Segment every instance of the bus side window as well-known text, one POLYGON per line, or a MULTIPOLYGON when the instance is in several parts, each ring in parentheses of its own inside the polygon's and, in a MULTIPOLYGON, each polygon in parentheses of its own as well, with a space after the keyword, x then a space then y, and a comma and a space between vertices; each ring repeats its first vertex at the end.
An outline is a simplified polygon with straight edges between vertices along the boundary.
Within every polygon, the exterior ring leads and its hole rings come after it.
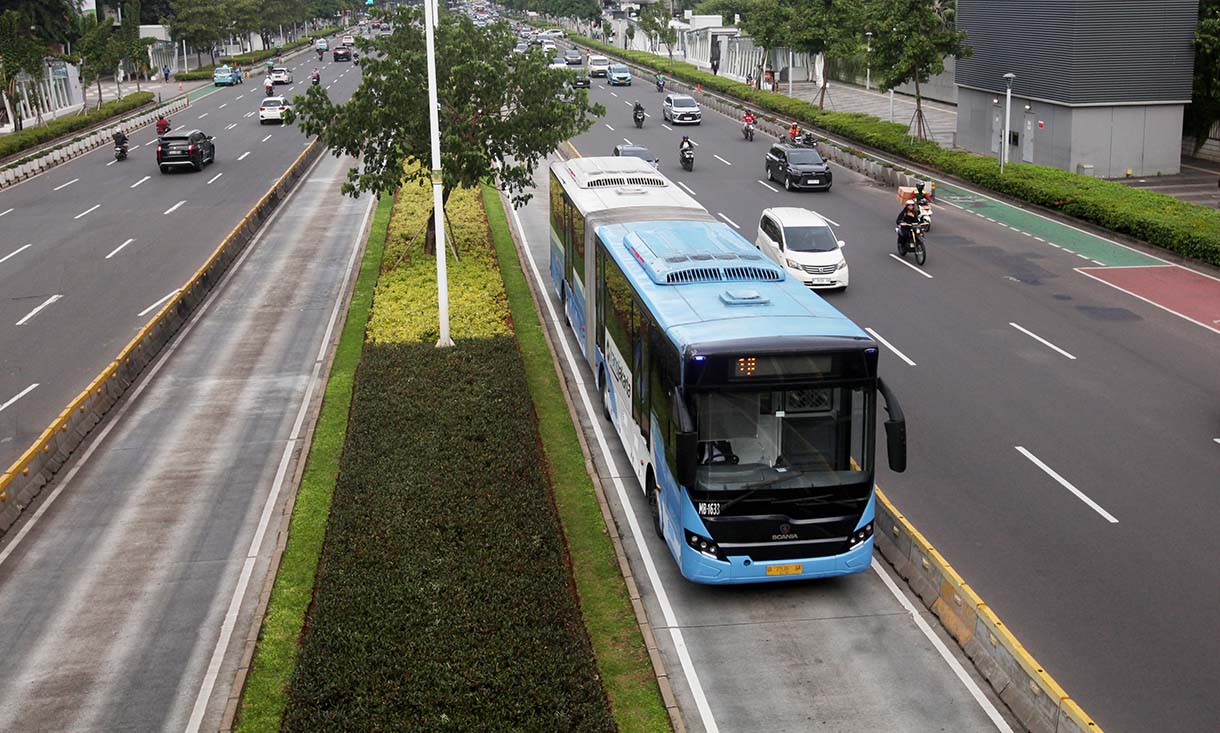
POLYGON ((594 279, 596 291, 595 337, 597 346, 605 352, 606 301, 608 297, 605 286, 606 278, 606 254, 604 244, 597 238, 594 244, 596 249, 594 279))
POLYGON ((649 316, 640 303, 636 301, 633 313, 633 364, 634 386, 633 415, 646 441, 649 442, 650 426, 648 414, 649 401, 648 396, 649 388, 648 376, 649 354, 648 344, 649 332, 649 316))
POLYGON ((666 459, 671 472, 676 476, 675 447, 672 425, 672 401, 674 397, 674 379, 669 365, 671 348, 660 329, 653 325, 650 329, 650 353, 651 357, 650 378, 651 414, 657 419, 660 432, 660 438, 664 444, 666 459))

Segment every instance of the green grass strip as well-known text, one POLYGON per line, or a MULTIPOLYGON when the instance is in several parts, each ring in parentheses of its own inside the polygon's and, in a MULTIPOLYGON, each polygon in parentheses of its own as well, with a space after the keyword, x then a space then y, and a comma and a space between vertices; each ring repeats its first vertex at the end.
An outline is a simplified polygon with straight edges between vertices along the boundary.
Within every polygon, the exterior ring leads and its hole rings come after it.
POLYGON ((539 432, 551 475, 555 499, 568 547, 582 615, 596 656, 598 667, 620 731, 670 731, 670 723, 593 487, 553 361, 513 240, 499 194, 493 187, 483 185, 484 203, 537 416, 539 432))
POLYGON ((242 733, 278 731, 288 702, 289 684, 295 665, 305 616, 312 599, 315 580, 347 430, 355 372, 360 361, 366 329, 385 244, 386 234, 394 198, 384 194, 377 205, 349 308, 325 390, 322 408, 293 510, 287 544, 280 563, 252 665, 241 700, 238 728, 242 733))

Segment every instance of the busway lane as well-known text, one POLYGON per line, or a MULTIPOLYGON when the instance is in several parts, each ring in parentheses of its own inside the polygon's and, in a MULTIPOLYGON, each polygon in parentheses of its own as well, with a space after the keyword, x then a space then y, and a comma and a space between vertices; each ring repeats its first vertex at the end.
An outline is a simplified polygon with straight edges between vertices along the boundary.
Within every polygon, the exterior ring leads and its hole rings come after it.
MULTIPOLYGON (((751 730, 806 731, 819 726, 828 730, 1008 730, 1004 712, 943 636, 930 629, 927 637, 912 620, 912 612, 886 584, 881 567, 854 577, 760 587, 707 588, 682 579, 662 543, 649 530, 649 511, 620 446, 601 416, 590 373, 567 357, 580 352, 566 327, 554 332, 559 305, 549 282, 546 199, 538 197, 518 214, 532 263, 526 267, 530 277, 543 277, 544 321, 565 347, 559 354, 597 470, 608 495, 668 673, 690 730, 751 730), (609 462, 602 456, 602 445, 611 451, 609 462), (942 644, 948 662, 932 639, 942 644)), ((535 178, 545 187, 545 168, 535 178)))
MULTIPOLYGON (((133 156, 120 164, 106 165, 109 150, 87 154, 28 182, 0 192, 0 210, 13 209, 0 223, 0 407, 17 395, 21 397, 0 411, 0 464, 8 466, 156 311, 144 311, 183 284, 300 153, 307 141, 295 126, 260 125, 255 115, 263 92, 257 83, 249 83, 208 94, 172 120, 175 127, 198 127, 216 136, 217 161, 200 172, 158 173, 154 160, 155 131, 150 127, 131 135, 133 156), (59 298, 21 326, 15 325, 38 305, 55 296, 59 298), (74 178, 72 186, 53 190, 74 178)), ((329 92, 333 99, 346 99, 360 82, 356 66, 339 64, 323 69, 323 77, 340 80, 329 92)))
MULTIPOLYGON (((668 176, 685 184, 710 211, 728 216, 750 240, 763 207, 792 204, 813 209, 836 222, 853 274, 849 291, 826 297, 862 325, 871 326, 918 365, 910 368, 887 349, 883 364, 887 379, 897 386, 913 425, 912 471, 898 478, 881 471, 879 481, 1075 698, 1105 726, 1163 727, 1164 700, 1178 700, 1174 722, 1185 730, 1220 718, 1215 704, 1198 704, 1208 683, 1180 670, 1217 668, 1192 635, 1217 627, 1216 572, 1207 560, 1218 548, 1197 508, 1215 505, 1214 487, 1220 464, 1210 433, 1217 430, 1212 404, 1218 383, 1216 341, 1186 322, 1090 281, 1073 270, 1091 262, 951 207, 937 207, 926 278, 894 258, 892 222, 898 207, 893 193, 835 165, 836 184, 830 193, 771 191, 759 181, 767 140, 743 141, 737 124, 709 112, 702 126, 665 130, 651 118, 643 131, 630 128, 630 108, 594 82, 593 97, 607 105, 608 119, 574 141, 583 154, 605 154, 624 137, 650 146, 668 176), (1173 632, 1162 619, 1165 584, 1165 555, 1147 556, 1148 537, 1155 537, 1167 553, 1189 542, 1195 551, 1172 554, 1181 609, 1173 632), (1021 446, 1122 522, 1115 526, 1015 449, 1021 446), (677 168, 676 142, 684 132, 699 143, 693 175, 677 168), (1149 512, 1149 487, 1164 485, 1168 476, 1175 490, 1157 493, 1155 512, 1149 512), (1071 360, 1009 324, 1014 323, 1078 358, 1071 360), (1122 665, 1096 665, 1092 660, 1117 658, 1122 665), (1167 652, 1165 632, 1176 639, 1167 652)), ((650 89, 633 92, 656 114, 660 97, 650 89)))

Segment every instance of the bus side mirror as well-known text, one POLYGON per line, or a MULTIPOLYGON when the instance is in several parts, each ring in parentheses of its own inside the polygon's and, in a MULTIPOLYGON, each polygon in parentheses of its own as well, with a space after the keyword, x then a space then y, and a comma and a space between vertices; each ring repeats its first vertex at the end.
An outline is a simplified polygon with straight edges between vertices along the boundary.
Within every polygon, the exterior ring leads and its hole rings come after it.
POLYGON ((885 402, 884 406, 889 417, 885 422, 888 461, 891 470, 897 473, 905 472, 907 465, 907 434, 905 416, 895 396, 885 383, 879 377, 878 382, 878 388, 885 402))
POLYGON ((676 432, 677 480, 680 486, 691 487, 695 484, 698 461, 698 447, 697 432, 676 432))

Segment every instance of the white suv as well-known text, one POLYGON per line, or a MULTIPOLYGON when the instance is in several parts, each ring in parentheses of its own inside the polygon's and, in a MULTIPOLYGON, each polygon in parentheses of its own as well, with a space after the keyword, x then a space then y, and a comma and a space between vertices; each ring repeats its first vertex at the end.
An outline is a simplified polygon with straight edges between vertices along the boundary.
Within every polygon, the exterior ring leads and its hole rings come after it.
POLYGON ((793 206, 764 209, 759 221, 756 245, 764 255, 786 269, 790 275, 811 289, 847 289, 849 282, 849 269, 841 250, 845 243, 837 238, 829 223, 815 212, 793 206))
POLYGON ((270 121, 277 121, 282 124, 285 120, 286 113, 291 110, 291 103, 285 96, 273 96, 265 98, 260 104, 259 111, 259 119, 260 125, 270 121))
POLYGON ((290 70, 285 67, 274 67, 271 72, 270 77, 272 84, 293 84, 293 76, 290 70))

